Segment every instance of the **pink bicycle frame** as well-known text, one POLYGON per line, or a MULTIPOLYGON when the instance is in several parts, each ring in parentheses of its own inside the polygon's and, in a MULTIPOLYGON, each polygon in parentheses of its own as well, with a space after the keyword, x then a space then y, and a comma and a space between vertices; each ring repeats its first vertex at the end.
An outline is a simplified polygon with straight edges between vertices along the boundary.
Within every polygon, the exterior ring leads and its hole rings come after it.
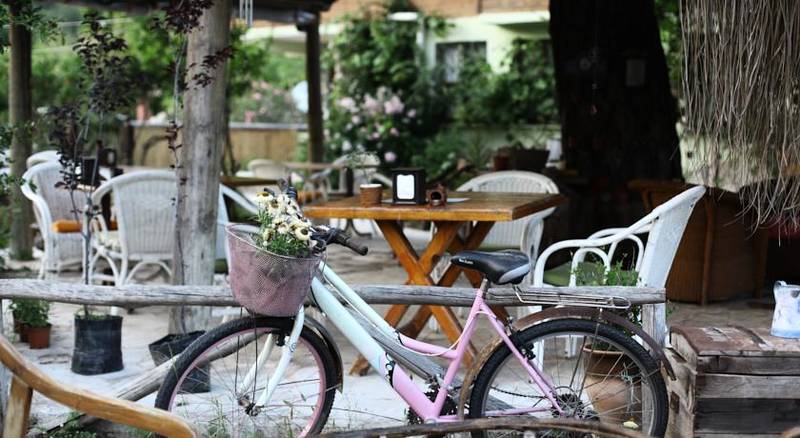
POLYGON ((482 314, 488 317, 490 324, 544 395, 550 401, 550 406, 537 408, 533 407, 486 413, 491 416, 508 415, 517 415, 554 409, 560 413, 564 413, 555 399, 555 390, 552 384, 536 365, 526 358, 516 347, 507 334, 504 326, 483 299, 484 294, 488 288, 488 282, 484 281, 480 288, 476 290, 476 296, 460 338, 454 350, 416 340, 403 335, 387 323, 327 266, 322 265, 322 275, 341 297, 356 311, 365 317, 380 330, 394 338, 405 348, 423 354, 439 356, 449 361, 446 371, 435 399, 431 402, 425 394, 400 367, 396 367, 394 361, 369 333, 359 324, 336 297, 316 278, 312 286, 313 295, 320 308, 370 364, 378 372, 390 383, 392 387, 419 417, 426 421, 444 422, 457 420, 456 415, 439 415, 446 400, 448 390, 454 381, 474 332, 478 315, 482 314))

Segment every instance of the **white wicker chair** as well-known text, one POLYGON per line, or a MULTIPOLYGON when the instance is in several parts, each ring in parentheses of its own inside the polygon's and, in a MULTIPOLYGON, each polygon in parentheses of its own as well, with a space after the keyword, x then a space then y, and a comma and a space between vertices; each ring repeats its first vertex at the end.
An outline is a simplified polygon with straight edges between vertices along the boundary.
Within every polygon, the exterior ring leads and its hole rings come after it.
POLYGON ((30 168, 23 174, 23 179, 27 182, 21 186, 22 194, 32 202, 36 219, 44 245, 44 252, 40 269, 39 277, 43 279, 45 275, 53 273, 57 275, 64 269, 70 267, 80 266, 83 252, 83 241, 81 233, 57 233, 53 228, 53 222, 60 220, 81 220, 81 215, 75 212, 76 206, 79 210, 84 204, 83 194, 75 193, 75 206, 68 191, 61 188, 56 188, 56 183, 62 181, 61 166, 56 160, 37 164, 30 168))
POLYGON ((59 151, 55 150, 45 150, 31 154, 26 160, 26 167, 29 169, 37 164, 49 162, 58 161, 59 157, 59 151))
MULTIPOLYGON (((544 219, 553 213, 556 208, 550 208, 518 220, 496 223, 483 241, 481 246, 488 248, 518 248, 529 256, 532 264, 537 259, 539 246, 544 227, 544 219)), ((551 179, 543 175, 532 172, 522 171, 499 171, 477 176, 459 187, 456 191, 478 191, 536 193, 559 194, 557 186, 551 179)), ((438 266, 434 276, 440 276, 449 262, 449 257, 444 257, 438 266)))
MULTIPOLYGON (((536 261, 533 273, 533 287, 545 286, 543 279, 547 260, 554 252, 566 249, 574 251, 572 258, 569 285, 574 287, 576 283, 575 271, 579 263, 583 262, 588 254, 592 254, 601 260, 607 272, 611 268, 618 245, 625 240, 631 240, 637 249, 633 267, 638 273, 638 286, 646 286, 658 288, 664 287, 676 252, 695 204, 700 200, 706 191, 705 187, 697 186, 683 192, 661 205, 632 225, 626 228, 613 228, 599 231, 593 234, 587 239, 575 239, 558 242, 545 249, 536 261), (638 235, 649 233, 646 244, 638 235)), ((667 333, 656 334, 650 333, 657 341, 663 340, 667 333)))
POLYGON ((172 272, 167 262, 173 258, 175 207, 174 203, 177 193, 177 181, 174 172, 162 170, 129 173, 112 179, 101 185, 92 195, 92 200, 95 205, 100 205, 101 198, 110 193, 113 197, 113 212, 118 225, 118 232, 110 232, 102 218, 98 216, 94 222, 96 231, 93 235, 93 255, 90 261, 90 275, 93 280, 111 280, 117 285, 128 284, 143 266, 154 265, 162 269, 167 276, 171 278, 172 272), (94 272, 101 258, 108 263, 113 273, 112 278, 94 272))
POLYGON ((216 255, 216 260, 224 259, 228 262, 227 240, 225 228, 230 222, 226 206, 225 198, 229 199, 242 208, 251 213, 255 216, 259 212, 256 205, 234 190, 226 186, 221 184, 220 189, 218 209, 217 230, 216 255))

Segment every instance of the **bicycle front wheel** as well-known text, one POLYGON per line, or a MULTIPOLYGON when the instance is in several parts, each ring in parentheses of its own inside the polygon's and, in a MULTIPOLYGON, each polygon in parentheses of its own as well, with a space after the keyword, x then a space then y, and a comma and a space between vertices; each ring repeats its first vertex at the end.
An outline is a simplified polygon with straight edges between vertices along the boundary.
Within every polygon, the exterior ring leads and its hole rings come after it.
POLYGON ((168 374, 157 395, 155 406, 177 414, 196 426, 206 436, 245 437, 295 437, 316 434, 322 430, 332 406, 338 381, 332 355, 322 339, 313 331, 304 327, 282 378, 276 382, 274 375, 283 351, 290 348, 288 342, 293 320, 282 318, 255 317, 230 321, 201 336, 184 351, 168 374), (274 386, 274 391, 265 403, 264 396, 270 386, 274 386))
MULTIPOLYGON (((657 363, 644 348, 633 339, 614 327, 586 320, 567 319, 541 323, 517 333, 512 337, 514 345, 525 357, 525 361, 541 372, 540 382, 530 374, 526 367, 504 344, 498 347, 491 355, 476 378, 470 398, 469 416, 473 418, 519 414, 548 418, 574 418, 601 422, 640 431, 650 436, 663 436, 667 425, 668 411, 666 387, 657 363)), ((592 436, 592 434, 554 432, 540 436, 592 436)), ((482 432, 473 435, 488 436, 482 432)))

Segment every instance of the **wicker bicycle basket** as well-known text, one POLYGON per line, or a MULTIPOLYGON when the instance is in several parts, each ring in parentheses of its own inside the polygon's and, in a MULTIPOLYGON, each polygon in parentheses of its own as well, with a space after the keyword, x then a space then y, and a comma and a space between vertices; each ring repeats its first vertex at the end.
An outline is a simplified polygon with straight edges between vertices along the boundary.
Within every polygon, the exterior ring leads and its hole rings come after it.
POLYGON ((313 279, 318 274, 321 255, 317 255, 306 258, 297 258, 284 256, 272 253, 257 246, 254 239, 257 227, 238 224, 226 226, 229 255, 229 280, 235 300, 250 312, 261 315, 279 317, 287 317, 296 315, 299 308, 303 303, 308 293, 313 279))

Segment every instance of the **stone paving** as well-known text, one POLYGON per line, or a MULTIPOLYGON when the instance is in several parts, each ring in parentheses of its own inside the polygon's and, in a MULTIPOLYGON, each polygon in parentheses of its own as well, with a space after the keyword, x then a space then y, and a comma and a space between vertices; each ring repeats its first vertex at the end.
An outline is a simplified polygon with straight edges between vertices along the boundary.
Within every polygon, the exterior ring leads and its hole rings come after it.
MULTIPOLYGON (((45 350, 31 350, 24 344, 16 343, 17 348, 59 381, 86 388, 104 394, 112 394, 117 385, 153 367, 147 346, 167 333, 168 308, 160 307, 143 308, 124 316, 123 333, 123 352, 125 369, 119 372, 98 376, 80 376, 70 372, 70 357, 73 341, 73 315, 80 307, 72 305, 59 304, 52 306, 51 319, 53 324, 52 347, 45 350)), ((401 424, 405 416, 405 406, 374 372, 362 377, 345 375, 344 392, 337 395, 329 427, 350 429, 360 427, 401 424)), ((385 242, 380 239, 373 239, 368 242, 371 250, 369 256, 361 257, 340 248, 331 249, 327 262, 350 284, 367 283, 403 284, 406 279, 405 273, 394 258, 385 242)), ((772 314, 772 308, 762 302, 743 299, 703 307, 689 304, 670 303, 669 323, 702 326, 712 325, 769 326, 772 314)), ((56 415, 66 414, 66 409, 37 395, 34 401, 33 419, 42 423, 56 415)), ((356 357, 355 351, 339 334, 335 333, 343 358, 345 370, 349 369, 356 357)), ((429 327, 422 334, 423 339, 443 345, 447 342, 442 335, 429 327)), ((488 337, 488 330, 478 329, 478 348, 488 337)), ((61 278, 66 281, 79 281, 78 273, 66 273, 61 278)), ((152 405, 154 396, 150 396, 141 402, 152 405)), ((377 306, 382 312, 387 306, 377 306)), ((221 309, 215 313, 221 317, 221 309)))

